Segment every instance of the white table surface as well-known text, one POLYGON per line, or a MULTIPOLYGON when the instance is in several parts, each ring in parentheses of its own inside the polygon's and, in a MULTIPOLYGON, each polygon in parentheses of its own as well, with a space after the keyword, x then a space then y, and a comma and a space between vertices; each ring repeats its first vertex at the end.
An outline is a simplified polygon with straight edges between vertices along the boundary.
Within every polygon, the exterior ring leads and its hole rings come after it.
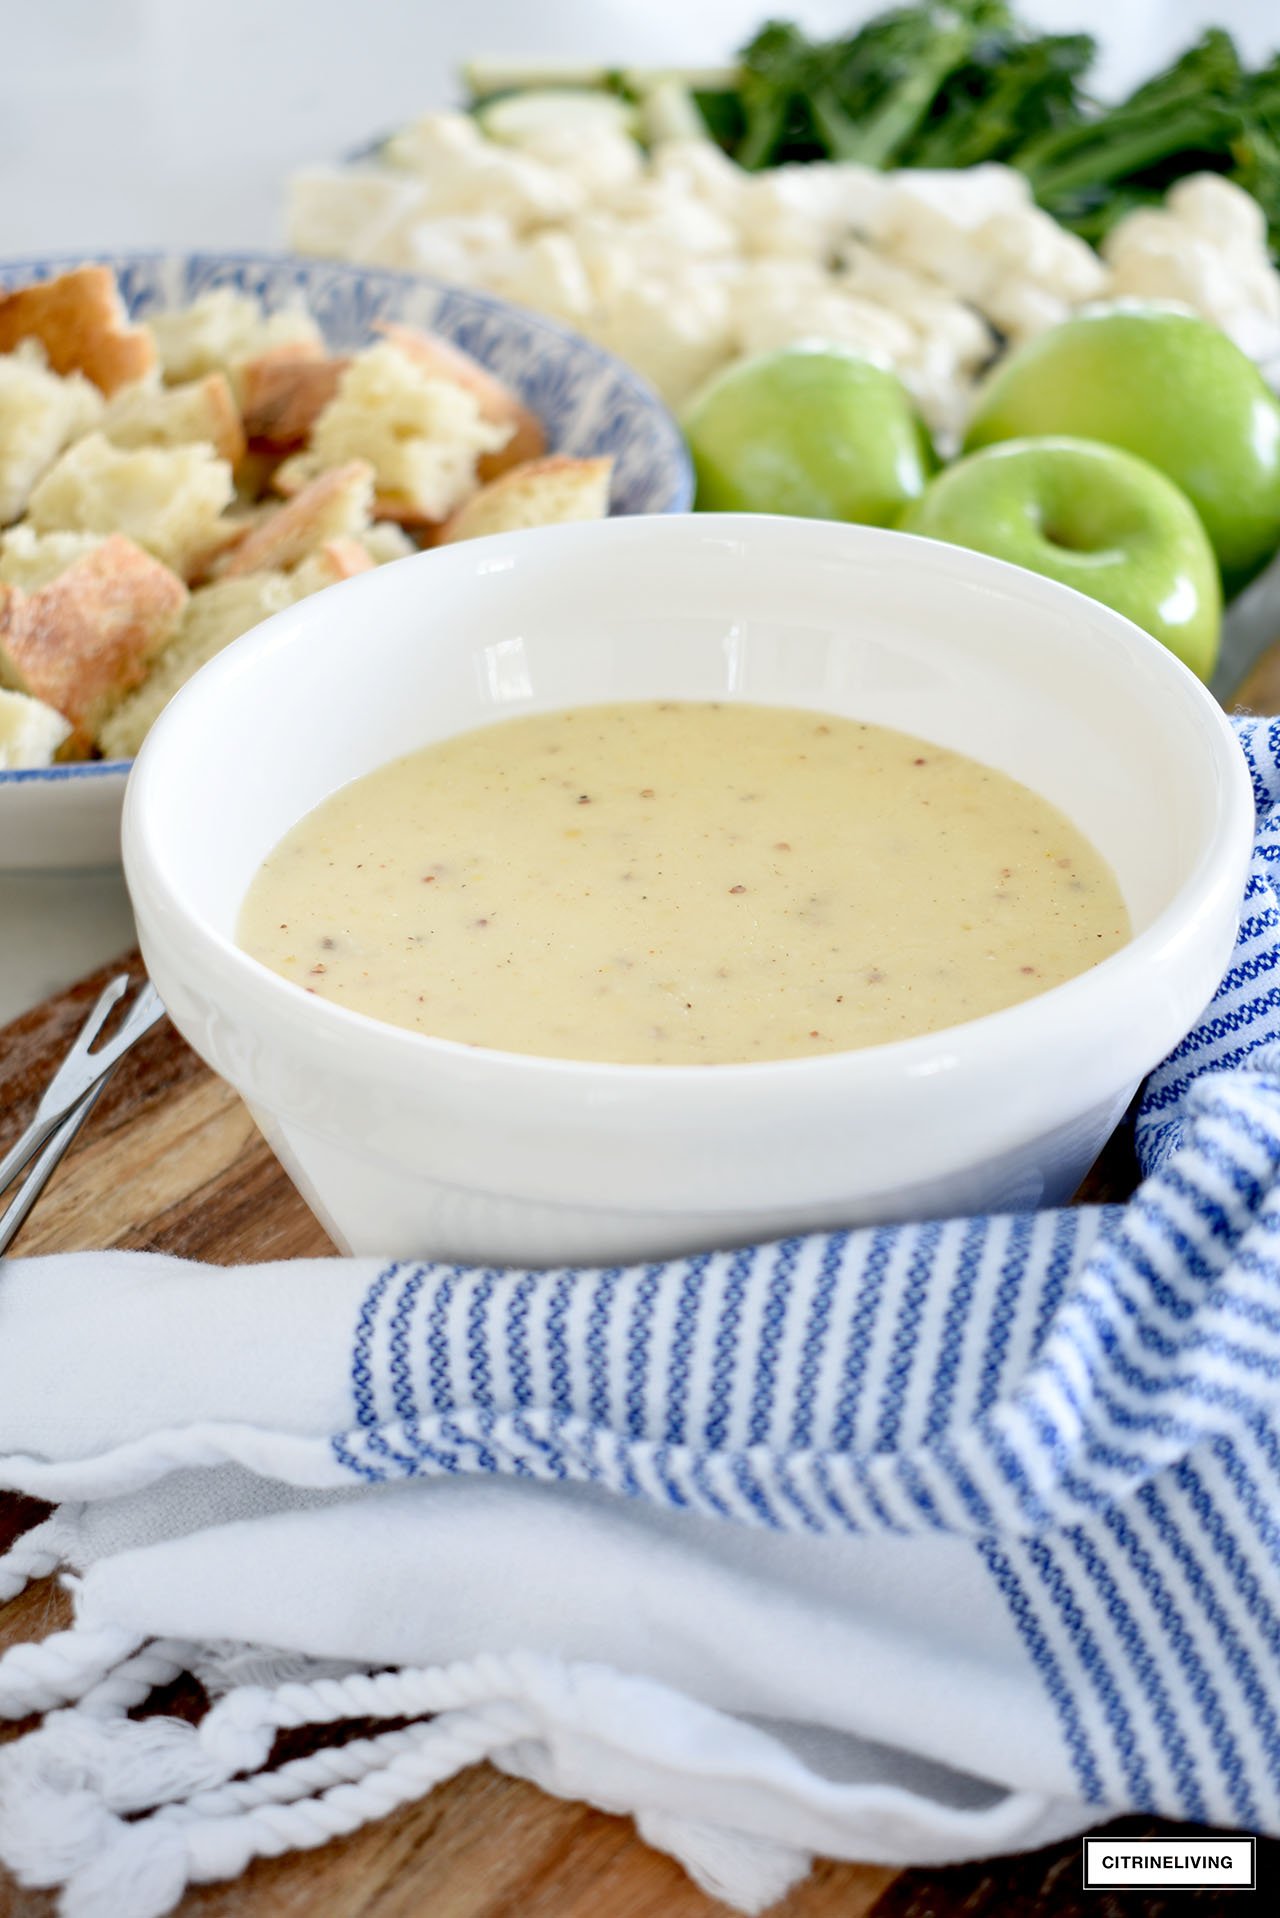
MULTIPOLYGON (((763 19, 778 13, 830 33, 879 8, 862 0, 567 0, 473 0, 466 7, 437 0, 42 0, 39 5, 0 0, 5 55, 0 64, 0 258, 115 247, 279 245, 282 180, 293 166, 346 152, 450 95, 459 60, 480 53, 678 64, 723 59, 763 19)), ((133 943, 132 919, 120 877, 101 874, 0 875, 0 1024, 133 943)), ((1277 39, 1275 0, 1023 0, 1022 13, 1056 29, 1086 27, 1106 40, 1098 78, 1106 92, 1130 85, 1212 20, 1230 26, 1252 58, 1277 39)))

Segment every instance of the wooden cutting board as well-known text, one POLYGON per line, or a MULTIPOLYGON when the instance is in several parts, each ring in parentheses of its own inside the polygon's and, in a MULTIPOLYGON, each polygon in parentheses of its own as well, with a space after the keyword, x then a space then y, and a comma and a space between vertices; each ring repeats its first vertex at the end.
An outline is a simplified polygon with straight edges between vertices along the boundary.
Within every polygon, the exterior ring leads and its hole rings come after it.
MULTIPOLYGON (((640 1843, 629 1822, 556 1800, 482 1765, 439 1788, 430 1798, 323 1850, 255 1864, 241 1881, 189 1892, 178 1908, 185 1918, 545 1918, 714 1918, 727 1910, 698 1891, 673 1862, 640 1843)), ((12 1249, 28 1254, 109 1247, 156 1250, 222 1263, 325 1254, 333 1249, 262 1142, 238 1096, 208 1072, 166 1020, 127 1056, 12 1249)), ((898 1872, 875 1866, 824 1863, 774 1910, 775 1918, 1082 1918, 1157 1918, 1216 1909, 1217 1893, 1082 1893, 1079 1840, 1027 1856, 947 1869, 898 1872)), ((0 1146, 17 1133, 106 979, 125 968, 142 977, 137 953, 60 994, 0 1032, 0 1146)), ((0 1646, 43 1636, 69 1622, 68 1601, 53 1581, 43 1581, 0 1610, 0 1646)), ((1090 1180, 1089 1198, 1125 1197, 1133 1184, 1133 1157, 1121 1135, 1090 1180)), ((0 1873, 0 1918, 53 1918, 52 1894, 19 1890, 0 1873)), ((0 1549, 44 1513, 34 1503, 0 1494, 0 1549)), ((159 1696, 159 1707, 195 1716, 204 1701, 189 1681, 159 1696)), ((1280 1883, 1280 1845, 1262 1845, 1259 1887, 1280 1883)), ((1174 1828, 1131 1818, 1111 1828, 1134 1835, 1174 1828)), ((285 1756, 307 1750, 304 1739, 292 1738, 285 1756)), ((1 1742, 27 1727, 0 1729, 1 1742)))

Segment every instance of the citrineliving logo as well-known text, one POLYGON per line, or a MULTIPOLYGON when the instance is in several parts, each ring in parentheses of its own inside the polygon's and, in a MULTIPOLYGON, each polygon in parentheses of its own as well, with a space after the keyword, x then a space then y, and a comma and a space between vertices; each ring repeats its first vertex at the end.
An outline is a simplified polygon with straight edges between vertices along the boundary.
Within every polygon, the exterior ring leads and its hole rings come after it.
POLYGON ((1225 1839, 1207 1836, 1179 1838, 1084 1837, 1084 1885, 1086 1889, 1121 1887, 1139 1888, 1214 1887, 1237 1889, 1256 1889, 1256 1839, 1251 1837, 1225 1839))

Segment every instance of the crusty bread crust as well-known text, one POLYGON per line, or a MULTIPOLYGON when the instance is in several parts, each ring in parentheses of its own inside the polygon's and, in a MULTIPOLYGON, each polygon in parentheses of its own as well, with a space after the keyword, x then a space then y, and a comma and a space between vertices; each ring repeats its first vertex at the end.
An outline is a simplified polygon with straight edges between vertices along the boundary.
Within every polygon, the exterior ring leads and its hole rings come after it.
POLYGON ((146 329, 129 327, 113 273, 107 266, 85 266, 46 282, 34 284, 0 296, 0 352, 9 352, 23 339, 37 337, 43 346, 52 369, 60 375, 80 371, 106 394, 143 377, 156 363, 155 345, 146 329))
POLYGON ((327 542, 308 555, 288 576, 298 597, 304 597, 363 572, 375 569, 376 562, 357 538, 341 537, 327 542))
POLYGON ((86 748, 106 712, 144 679, 150 664, 176 630, 189 594, 177 575, 123 535, 111 535, 36 593, 26 594, 18 588, 0 585, 0 679, 59 710, 71 722, 78 743, 86 748))
POLYGON ((609 486, 613 463, 612 458, 577 459, 562 455, 551 455, 513 469, 472 496, 441 528, 433 544, 441 545, 505 531, 606 517, 608 512, 609 486))
POLYGON ((56 531, 122 532, 185 577, 200 570, 211 547, 224 544, 220 518, 234 495, 232 471, 204 441, 174 446, 119 448, 97 431, 76 441, 42 477, 28 501, 27 523, 37 532, 56 531))
POLYGON ((351 538, 368 523, 373 494, 374 469, 366 461, 352 460, 321 473, 297 492, 288 503, 261 519, 236 545, 227 563, 219 569, 223 577, 232 578, 268 570, 288 570, 329 540, 351 538))
POLYGON ((238 373, 246 436, 252 441, 282 452, 297 448, 307 437, 318 416, 334 397, 340 379, 349 361, 345 358, 325 358, 319 349, 300 343, 277 346, 240 365, 238 373))
POLYGON ((207 436, 220 457, 226 460, 234 467, 243 459, 246 451, 246 436, 240 413, 226 376, 219 371, 208 375, 199 383, 200 397, 206 414, 207 436))
POLYGON ((505 445, 513 428, 484 418, 475 394, 455 379, 442 379, 387 339, 353 357, 341 377, 333 399, 317 419, 305 449, 291 456, 277 469, 271 484, 288 497, 326 468, 360 457, 373 465, 376 484, 375 515, 417 528, 432 528, 448 517, 475 488, 477 457, 505 445))
POLYGON ((546 450, 546 437, 542 421, 524 405, 515 392, 477 361, 446 339, 397 322, 382 322, 375 329, 431 375, 464 387, 475 398, 482 418, 493 424, 511 426, 511 438, 497 451, 481 454, 477 461, 477 478, 484 485, 516 466, 540 457, 546 450))
POLYGON ((225 374, 216 370, 192 382, 168 387, 138 387, 122 389, 105 410, 101 423, 102 431, 113 444, 127 448, 152 446, 169 447, 198 442, 210 443, 220 458, 235 466, 243 459, 247 447, 239 410, 225 374))

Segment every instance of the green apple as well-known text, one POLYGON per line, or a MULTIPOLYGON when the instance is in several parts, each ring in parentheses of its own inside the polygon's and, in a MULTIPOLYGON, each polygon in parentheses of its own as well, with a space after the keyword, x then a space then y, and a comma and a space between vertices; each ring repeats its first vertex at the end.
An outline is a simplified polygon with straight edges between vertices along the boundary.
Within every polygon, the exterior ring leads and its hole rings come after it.
POLYGON ((902 521, 902 528, 990 554, 1064 583, 1120 612, 1162 642, 1203 679, 1209 678, 1217 659, 1222 598, 1214 553, 1196 511, 1176 486, 1146 461, 1112 446, 1060 436, 1034 440, 1012 440, 965 457, 937 477, 902 521))
POLYGON ((1152 304, 1121 303, 1075 316, 1024 345, 998 366, 982 390, 965 443, 966 451, 1007 439, 1059 434, 1107 442, 1141 456, 1175 482, 1196 507, 1212 543, 1228 596, 1249 581, 1280 547, 1280 405, 1247 355, 1213 325, 1189 313, 1152 304))
POLYGON ((826 345, 796 345, 737 363, 713 378, 692 400, 683 422, 697 473, 697 507, 702 510, 760 512, 888 525, 921 493, 934 463, 927 434, 904 387, 892 372, 857 353, 826 345))

